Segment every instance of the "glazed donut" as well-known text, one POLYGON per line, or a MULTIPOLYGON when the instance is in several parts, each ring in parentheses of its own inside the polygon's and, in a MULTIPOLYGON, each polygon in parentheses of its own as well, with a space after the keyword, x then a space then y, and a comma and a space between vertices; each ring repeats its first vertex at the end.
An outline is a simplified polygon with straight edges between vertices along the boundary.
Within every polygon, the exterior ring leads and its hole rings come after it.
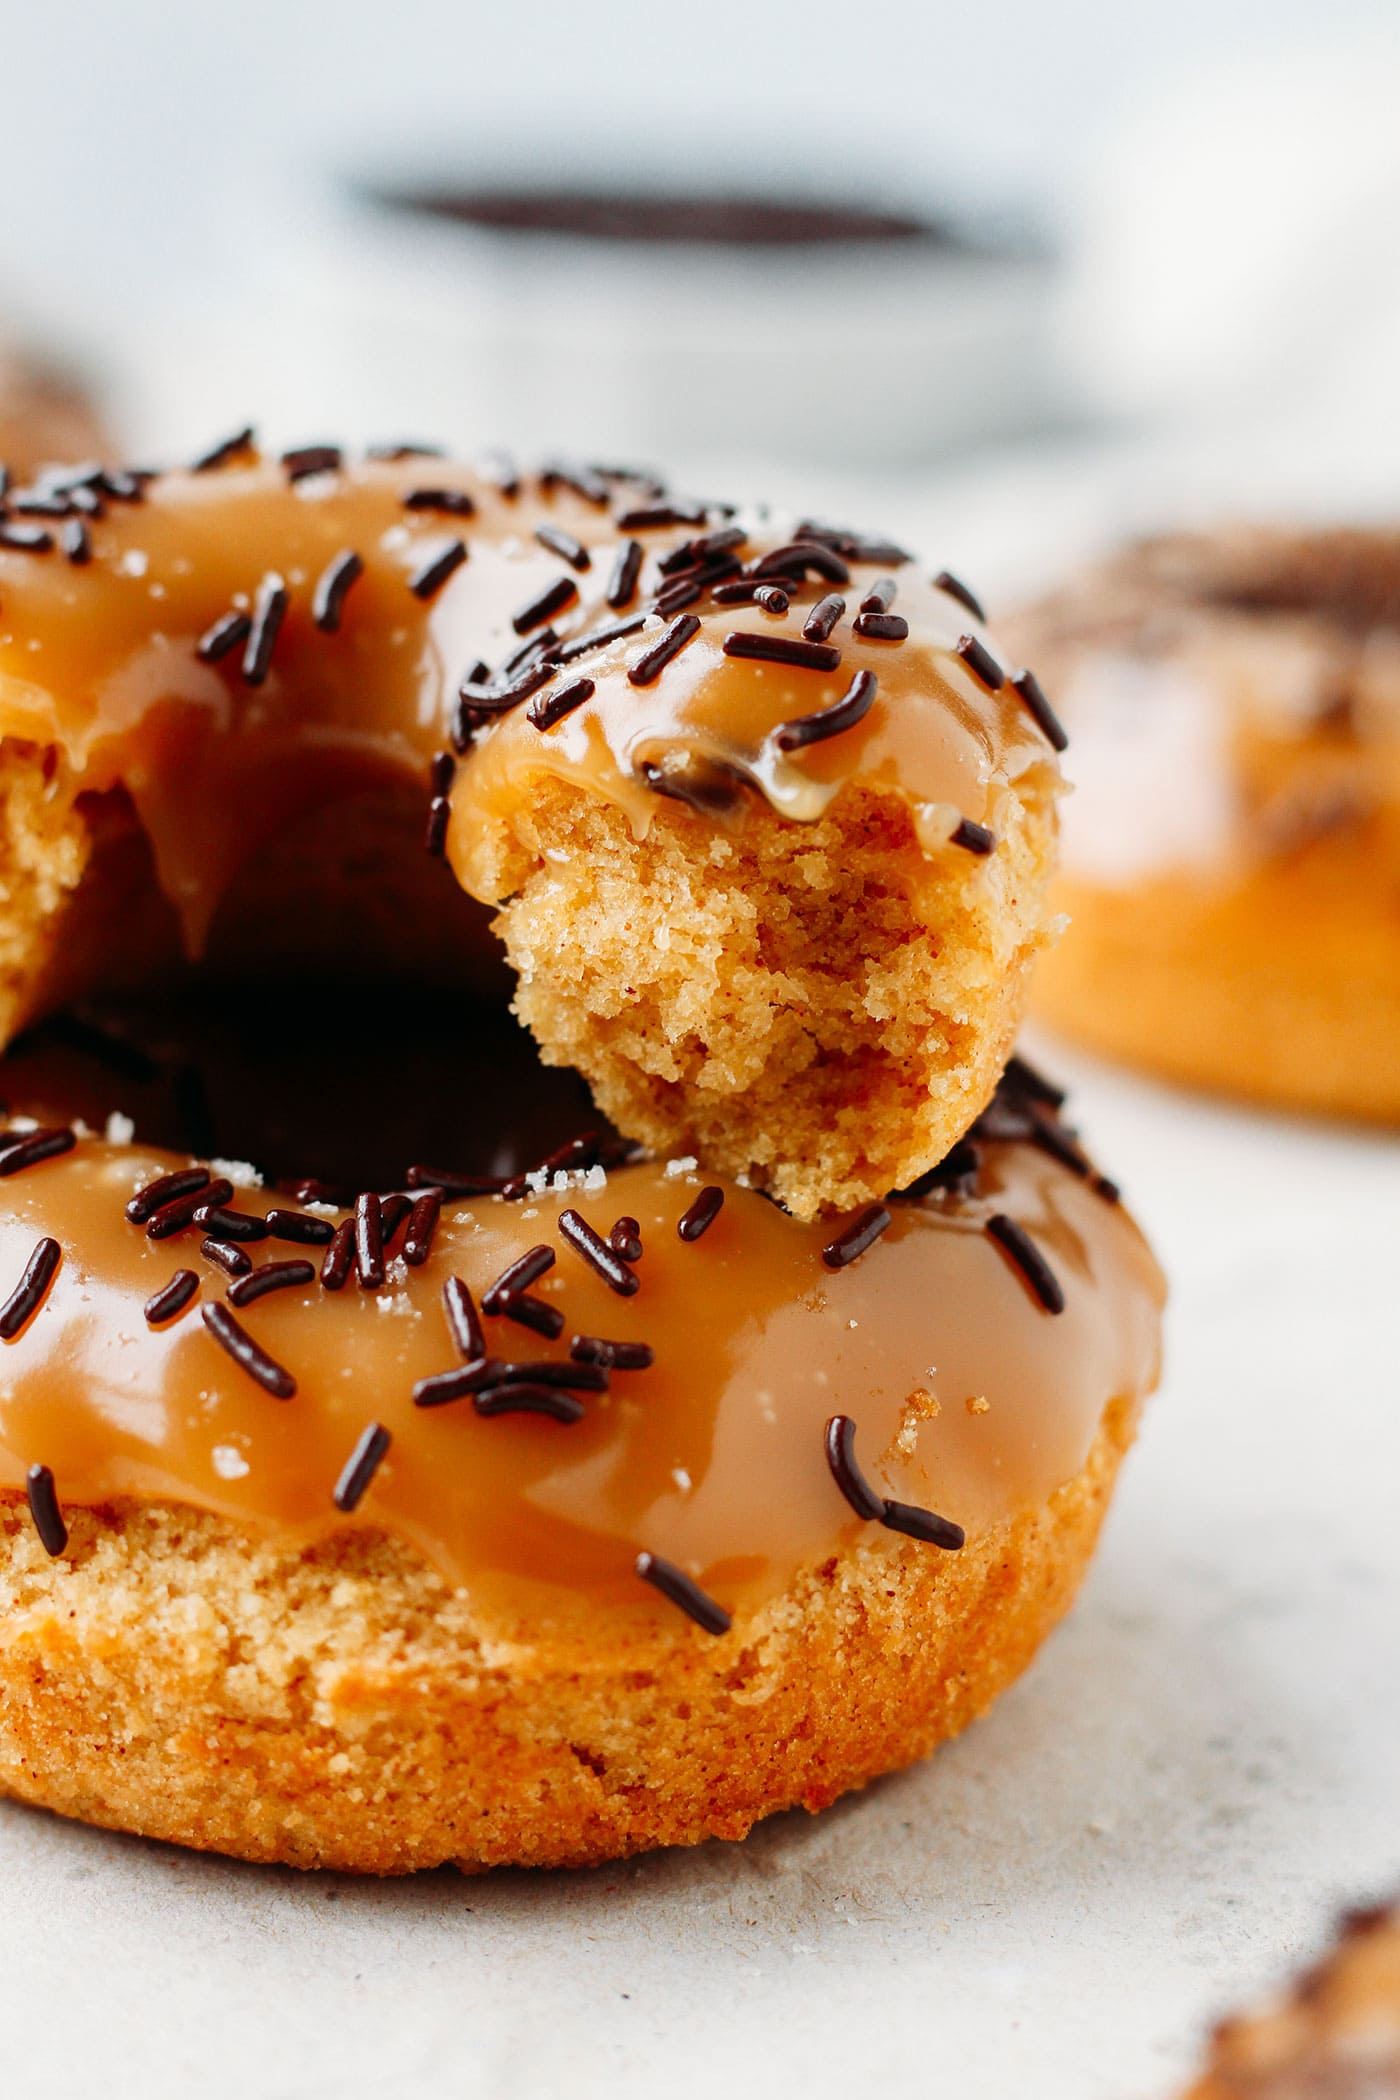
POLYGON ((1390 1122, 1400 1119, 1400 556, 1400 531, 1335 530, 1310 533, 1244 529, 1156 540, 1129 550, 1011 623, 1012 637, 1042 658, 1075 739, 1077 791, 1067 811, 1064 865, 1055 898, 1072 926, 1037 978, 1037 1007, 1048 1021, 1098 1050, 1188 1083, 1290 1107, 1390 1122))
POLYGON ((1355 1912, 1343 1920, 1336 1946, 1278 2004, 1259 2013, 1227 2020, 1216 2029, 1207 2075, 1192 2088, 1189 2100, 1392 2100, 1400 2091, 1400 1910, 1381 1907, 1355 1912))
POLYGON ((687 1158, 648 1164, 594 1138, 561 1147, 534 1172, 501 1179, 417 1165, 402 1190, 341 1204, 256 1186, 249 1170, 20 1119, 0 1139, 0 1346, 0 1789, 82 1819, 254 1859, 389 1873, 438 1864, 576 1863, 747 1830, 758 1817, 797 1803, 814 1810, 959 1731, 1021 1670, 1074 1594, 1157 1359, 1161 1281, 1143 1240, 1056 1113, 1054 1089, 1016 1061, 981 1121, 922 1185, 852 1217, 805 1223, 687 1158))
POLYGON ((105 438, 92 406, 79 386, 42 360, 6 341, 0 341, 0 480, 21 489, 25 479, 48 462, 78 460, 107 451, 105 438))
POLYGON ((402 803, 435 768, 429 838, 469 894, 489 906, 518 981, 517 1007, 548 1059, 578 1069, 617 1128, 656 1150, 682 1149, 777 1196, 797 1216, 873 1200, 935 1166, 987 1100, 1014 1039, 1054 849, 1058 726, 1033 676, 1003 666, 963 585, 915 566, 900 548, 805 520, 791 525, 669 495, 656 481, 563 463, 526 482, 507 465, 475 472, 402 448, 354 465, 325 445, 263 461, 242 431, 182 474, 52 473, 41 485, 59 516, 0 515, 0 1035, 71 997, 147 976, 180 934, 188 953, 226 940, 258 954, 379 956, 460 976, 480 935, 479 910, 421 850, 421 805, 408 829, 402 803))

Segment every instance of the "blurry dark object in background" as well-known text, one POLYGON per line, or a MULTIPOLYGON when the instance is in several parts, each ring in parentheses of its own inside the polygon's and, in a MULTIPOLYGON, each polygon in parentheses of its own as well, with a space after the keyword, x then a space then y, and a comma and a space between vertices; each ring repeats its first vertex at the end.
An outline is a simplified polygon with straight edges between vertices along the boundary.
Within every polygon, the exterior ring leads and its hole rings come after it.
POLYGON ((962 252, 977 252, 966 236, 950 224, 895 211, 822 201, 727 193, 709 196, 615 191, 443 190, 382 191, 375 200, 406 212, 421 213, 495 230, 619 241, 713 245, 795 247, 828 243, 919 242, 962 252))
POLYGON ((1051 352, 1052 257, 1028 221, 963 211, 930 180, 879 184, 856 157, 770 168, 716 154, 691 180, 675 166, 631 165, 617 154, 569 162, 567 144, 525 154, 517 142, 494 153, 406 139, 398 151, 312 176, 305 193, 280 207, 287 240, 276 349, 285 392, 288 339, 306 346, 306 415, 358 429, 388 420, 469 449, 490 435, 531 454, 565 447, 592 457, 668 457, 686 483, 744 495, 748 477, 774 485, 773 465, 906 472, 929 460, 1063 422, 1066 398, 1051 352))

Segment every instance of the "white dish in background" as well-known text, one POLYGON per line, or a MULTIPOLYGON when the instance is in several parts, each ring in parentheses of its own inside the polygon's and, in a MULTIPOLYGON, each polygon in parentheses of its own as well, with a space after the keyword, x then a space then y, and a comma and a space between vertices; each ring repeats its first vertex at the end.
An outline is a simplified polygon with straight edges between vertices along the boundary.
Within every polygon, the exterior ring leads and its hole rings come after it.
MULTIPOLYGON (((278 226, 277 372, 268 375, 278 414, 325 430, 388 428, 467 445, 498 437, 530 451, 565 446, 701 471, 707 456, 821 460, 879 471, 1036 427, 1060 414, 1062 395, 1048 350, 1051 267, 1043 253, 967 221, 940 222, 931 199, 845 196, 838 170, 821 196, 731 167, 710 193, 684 192, 685 204, 721 206, 748 193, 784 210, 835 205, 932 227, 931 235, 768 241, 610 237, 594 231, 502 230, 384 201, 427 191, 579 199, 627 196, 617 168, 538 173, 485 160, 474 166, 398 157, 339 176, 322 171, 263 218, 278 226)), ((648 185, 653 197, 676 202, 675 183, 648 185)))

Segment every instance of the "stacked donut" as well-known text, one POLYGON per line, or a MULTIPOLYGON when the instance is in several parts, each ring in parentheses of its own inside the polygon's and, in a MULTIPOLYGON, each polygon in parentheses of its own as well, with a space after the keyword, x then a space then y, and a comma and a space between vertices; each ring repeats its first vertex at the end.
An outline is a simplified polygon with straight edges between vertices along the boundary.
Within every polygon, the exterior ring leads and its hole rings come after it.
POLYGON ((1157 1357, 1161 1281, 1138 1231, 1062 1116, 1059 1090, 1011 1053, 1053 869, 1062 731, 1033 675, 1004 665, 965 586, 880 538, 677 496, 650 476, 562 460, 527 478, 502 459, 471 470, 405 445, 354 462, 324 444, 265 460, 241 431, 182 473, 51 469, 0 516, 0 1034, 100 990, 167 977, 182 955, 224 972, 257 960, 268 1041, 325 965, 366 973, 362 1025, 326 1037, 327 1060, 364 1059, 367 1116, 396 1080, 385 972, 487 984, 498 940, 540 1055, 588 1080, 595 1126, 505 1172, 480 1167, 494 1102, 476 1083, 444 1104, 461 1156, 405 1161, 394 1186, 268 1185, 250 1165, 154 1148, 120 1116, 101 1135, 40 1103, 0 1133, 1 1784, 73 1815, 257 1858, 395 1872, 433 1863, 574 1862, 745 1829, 775 1807, 822 1804, 956 1732, 1021 1669, 1074 1593, 1157 1357))

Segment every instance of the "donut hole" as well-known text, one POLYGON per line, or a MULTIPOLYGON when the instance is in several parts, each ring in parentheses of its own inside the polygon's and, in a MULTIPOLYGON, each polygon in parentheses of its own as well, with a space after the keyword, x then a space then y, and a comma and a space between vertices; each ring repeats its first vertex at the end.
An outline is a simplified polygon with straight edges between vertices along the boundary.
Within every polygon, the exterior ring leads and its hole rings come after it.
POLYGON ((393 778, 308 809, 245 860, 219 903, 199 958, 184 954, 177 914, 159 879, 150 840, 126 792, 63 796, 40 747, 9 743, 0 757, 0 1022, 11 1041, 2 1086, 9 1109, 103 1128, 110 1115, 129 1120, 142 1142, 252 1163, 270 1179, 310 1175, 358 1186, 396 1186, 413 1160, 429 1159, 471 1173, 514 1173, 599 1119, 578 1076, 544 1069, 508 1006, 510 980, 485 909, 463 893, 444 864, 422 852, 422 783, 393 778))

